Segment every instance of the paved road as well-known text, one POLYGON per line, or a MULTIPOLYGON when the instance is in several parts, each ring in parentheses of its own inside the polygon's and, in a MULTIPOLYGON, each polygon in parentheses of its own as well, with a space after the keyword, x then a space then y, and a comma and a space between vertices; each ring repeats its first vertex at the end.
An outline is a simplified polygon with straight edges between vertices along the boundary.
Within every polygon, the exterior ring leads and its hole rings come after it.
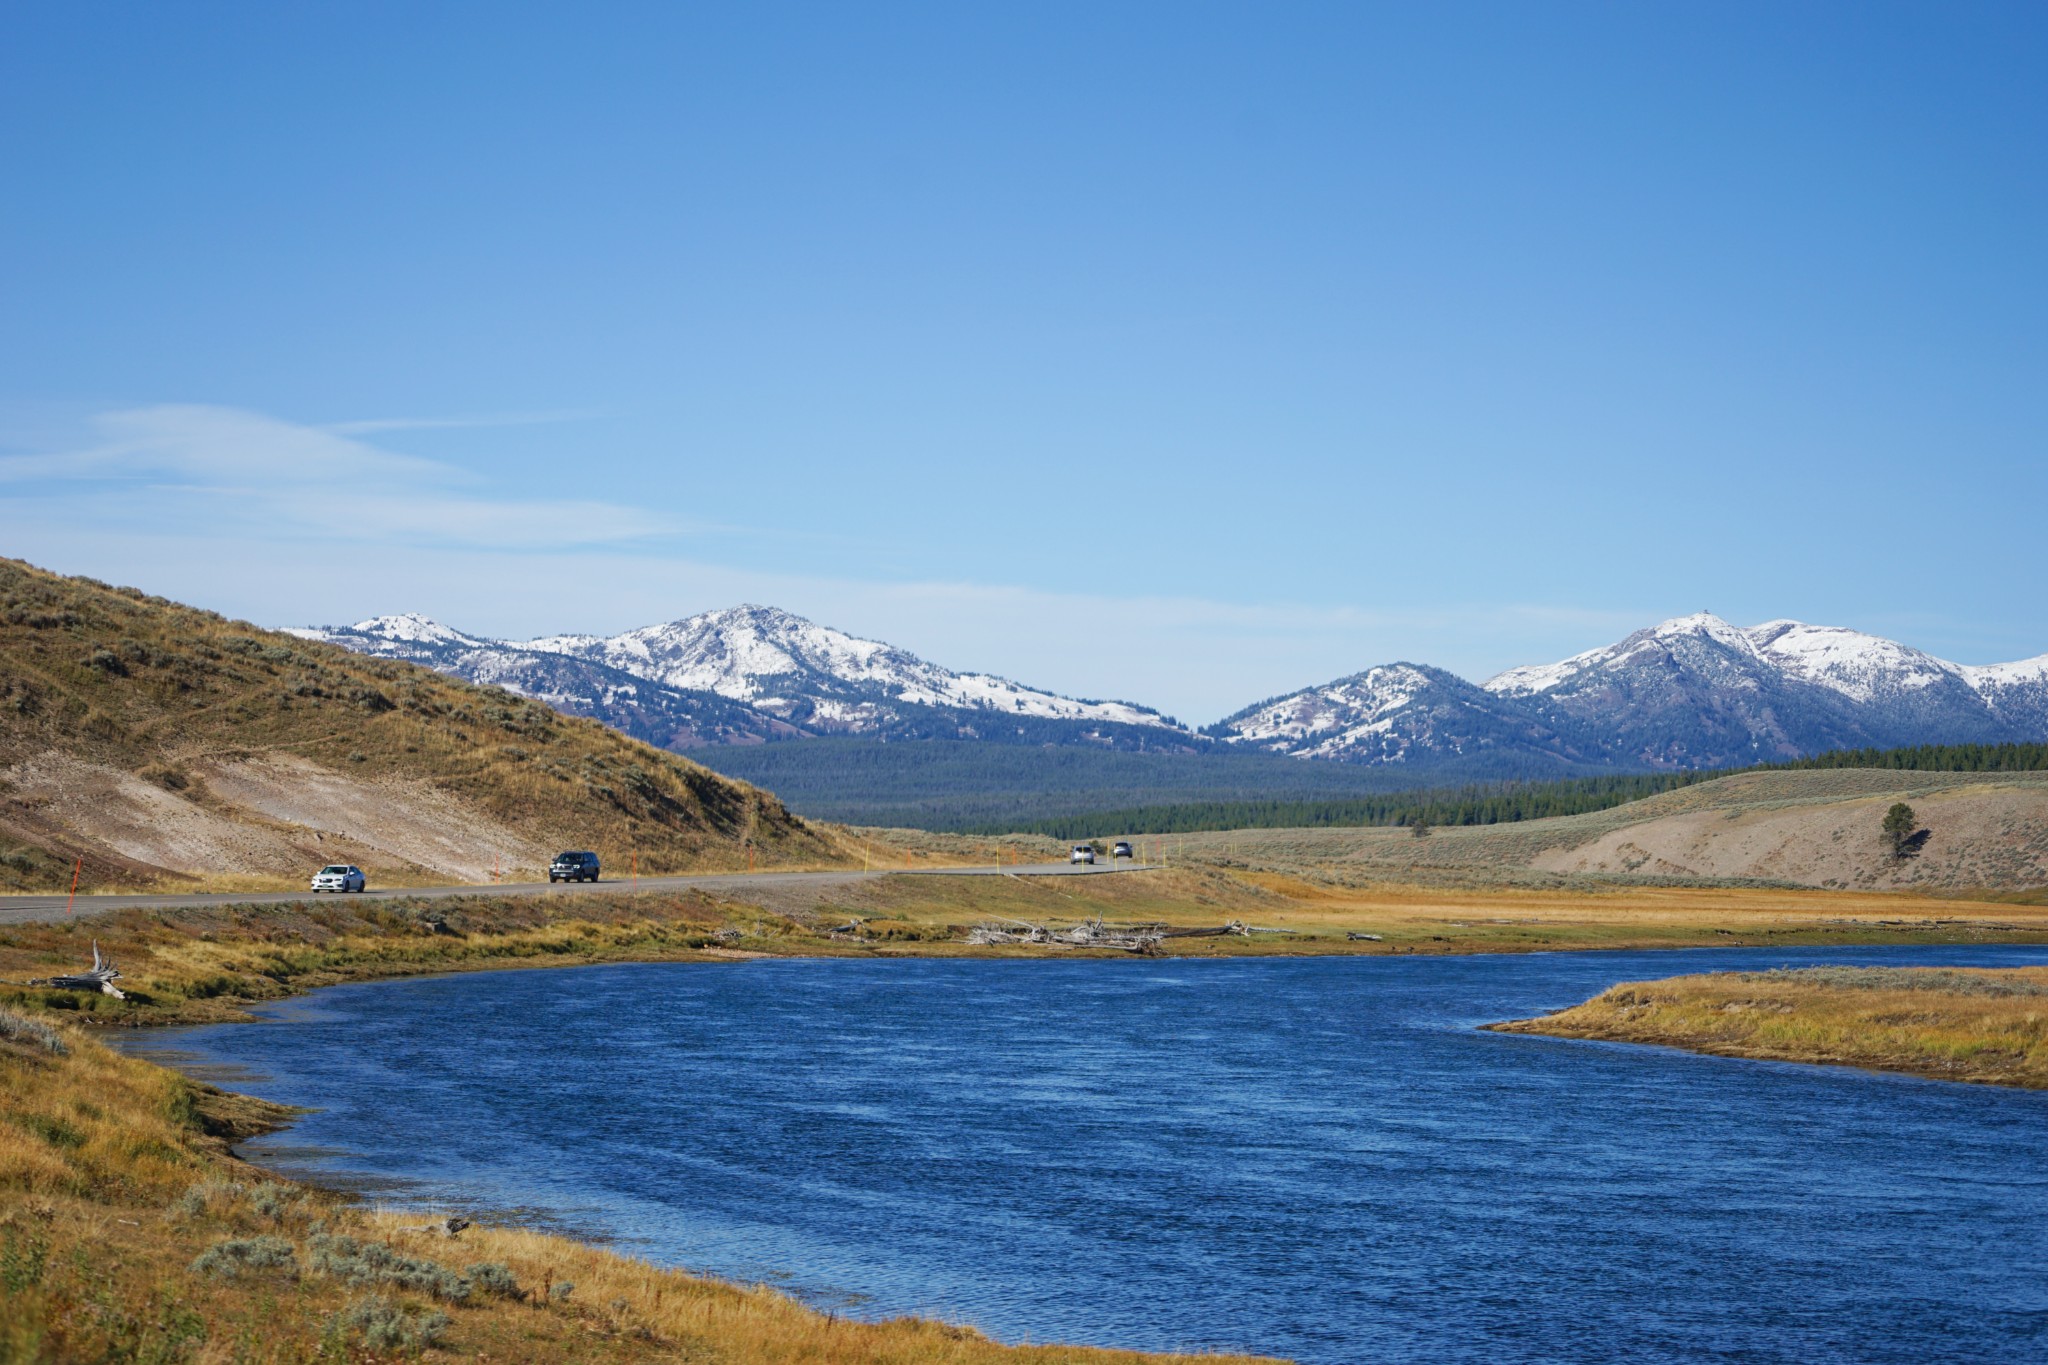
MULTIPOLYGON (((753 888, 808 887, 826 890, 889 876, 1065 876, 1153 870, 1149 865, 1100 863, 1092 866, 1051 863, 998 868, 989 866, 863 871, 775 872, 646 877, 586 883, 525 883, 379 888, 344 896, 306 891, 233 894, 153 895, 78 895, 70 913, 81 916, 123 909, 167 909, 259 905, 288 905, 340 899, 348 901, 446 897, 477 894, 572 896, 692 889, 731 893, 753 888)), ((55 921, 65 918, 67 898, 63 895, 0 895, 0 924, 55 921)))

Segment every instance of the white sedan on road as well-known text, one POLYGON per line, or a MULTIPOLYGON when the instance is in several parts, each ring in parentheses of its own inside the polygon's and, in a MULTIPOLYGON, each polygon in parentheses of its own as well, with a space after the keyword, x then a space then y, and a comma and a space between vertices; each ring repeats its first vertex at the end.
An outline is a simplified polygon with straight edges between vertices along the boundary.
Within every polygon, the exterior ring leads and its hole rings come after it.
POLYGON ((1096 855, 1092 846, 1083 844, 1073 846, 1070 856, 1070 864, 1094 864, 1096 860, 1096 855))
POLYGON ((353 865, 328 865, 312 876, 311 887, 312 892, 363 892, 366 888, 366 878, 361 869, 353 865))

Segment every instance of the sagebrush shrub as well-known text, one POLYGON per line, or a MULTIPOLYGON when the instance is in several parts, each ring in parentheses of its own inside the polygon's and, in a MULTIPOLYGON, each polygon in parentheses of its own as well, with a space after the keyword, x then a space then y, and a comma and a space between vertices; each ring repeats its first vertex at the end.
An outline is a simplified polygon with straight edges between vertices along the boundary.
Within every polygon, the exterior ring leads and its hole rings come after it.
POLYGON ((309 1261, 314 1270, 353 1286, 364 1287, 379 1284, 391 1284, 429 1294, 451 1303, 465 1303, 474 1291, 469 1279, 436 1262, 408 1256, 383 1243, 337 1234, 316 1235, 308 1241, 309 1261))
POLYGON ((344 1330, 358 1335, 367 1347, 383 1350, 418 1350, 436 1345, 450 1323, 447 1315, 437 1310, 410 1309, 381 1296, 369 1296, 352 1303, 335 1317, 334 1322, 344 1330))
POLYGON ((61 1035, 48 1024, 7 1010, 0 1010, 0 1040, 18 1043, 59 1056, 68 1055, 69 1049, 61 1035))
POLYGON ((488 1296, 509 1299, 522 1299, 524 1295, 510 1269, 501 1263, 474 1263, 465 1268, 463 1273, 477 1292, 488 1296))
POLYGON ((196 1217, 206 1212, 211 1201, 216 1198, 231 1203, 245 1192, 245 1187, 241 1183, 206 1180, 197 1182, 188 1188, 173 1206, 174 1214, 185 1217, 196 1217))
POLYGON ((250 1203, 253 1210, 260 1215, 272 1219, 281 1219, 304 1197, 304 1191, 296 1187, 279 1183, 269 1183, 256 1187, 250 1194, 250 1203))
POLYGON ((251 1238, 226 1238, 214 1243, 193 1262, 191 1268, 194 1274, 222 1276, 232 1278, 245 1274, 281 1270, 296 1275, 297 1267, 295 1248, 291 1242, 281 1237, 265 1235, 251 1238))

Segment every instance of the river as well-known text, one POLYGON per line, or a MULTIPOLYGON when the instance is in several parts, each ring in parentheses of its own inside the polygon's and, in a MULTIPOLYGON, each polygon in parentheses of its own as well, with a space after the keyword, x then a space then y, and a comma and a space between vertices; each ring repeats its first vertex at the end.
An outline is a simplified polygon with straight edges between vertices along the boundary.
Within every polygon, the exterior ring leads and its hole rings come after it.
POLYGON ((1237 1347, 1312 1362, 2005 1362, 2048 1357, 2048 1094, 1477 1031, 1475 1025, 1571 1005, 1611 983, 1690 971, 1831 962, 2013 966, 2048 961, 2043 948, 1881 948, 1479 956, 1077 961, 776 960, 489 973, 342 986, 265 1011, 263 1023, 176 1031, 144 1046, 250 1092, 321 1110, 246 1152, 292 1174, 405 1202, 444 1205, 591 1234, 660 1262, 780 1288, 863 1317, 915 1312, 976 1325, 997 1338, 1172 1349, 1237 1347))

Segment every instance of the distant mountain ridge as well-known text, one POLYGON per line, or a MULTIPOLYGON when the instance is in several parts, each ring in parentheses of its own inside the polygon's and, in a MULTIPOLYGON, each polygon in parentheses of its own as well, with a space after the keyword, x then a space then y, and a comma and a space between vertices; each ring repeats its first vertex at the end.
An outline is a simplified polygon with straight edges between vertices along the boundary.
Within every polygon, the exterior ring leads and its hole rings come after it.
POLYGON ((2008 664, 1965 667, 1876 635, 1782 619, 1743 629, 1708 613, 1675 618, 1558 662, 1514 668, 1476 684, 1429 665, 1398 661, 1260 702, 1198 732, 1153 709, 1127 702, 1074 699, 986 674, 954 672, 896 647, 825 627, 777 608, 747 604, 609 636, 566 634, 516 642, 472 636, 417 615, 377 617, 350 627, 308 628, 295 633, 507 688, 675 750, 823 736, 984 741, 1019 747, 1070 745, 1171 753, 1238 749, 1452 776, 1550 775, 1620 769, 1714 768, 1793 758, 1837 748, 2048 740, 2048 655, 2008 664))
POLYGON ((1131 703, 1070 698, 987 674, 954 672, 893 646, 825 627, 777 608, 747 604, 609 636, 562 634, 517 643, 469 635, 418 615, 381 616, 346 627, 311 627, 291 632, 371 654, 412 660, 475 681, 493 683, 575 713, 592 715, 666 747, 682 748, 828 735, 972 739, 1014 743, 1090 742, 1109 747, 1198 747, 1204 743, 1172 718, 1131 703))
POLYGON ((2048 739, 2048 657, 1981 667, 1958 665, 1890 640, 1847 629, 1780 620, 1744 629, 1702 612, 1664 622, 1557 663, 1512 668, 1476 686, 1437 671, 1395 664, 1259 703, 1206 731, 1228 742, 1307 757, 1368 762, 1402 762, 1480 747, 1498 753, 1622 767, 1717 767, 1796 757, 1837 748, 2048 739), (1430 686, 1387 686, 1383 679, 1426 676, 1430 686), (1445 727, 1453 716, 1466 718, 1463 727, 1445 727))

